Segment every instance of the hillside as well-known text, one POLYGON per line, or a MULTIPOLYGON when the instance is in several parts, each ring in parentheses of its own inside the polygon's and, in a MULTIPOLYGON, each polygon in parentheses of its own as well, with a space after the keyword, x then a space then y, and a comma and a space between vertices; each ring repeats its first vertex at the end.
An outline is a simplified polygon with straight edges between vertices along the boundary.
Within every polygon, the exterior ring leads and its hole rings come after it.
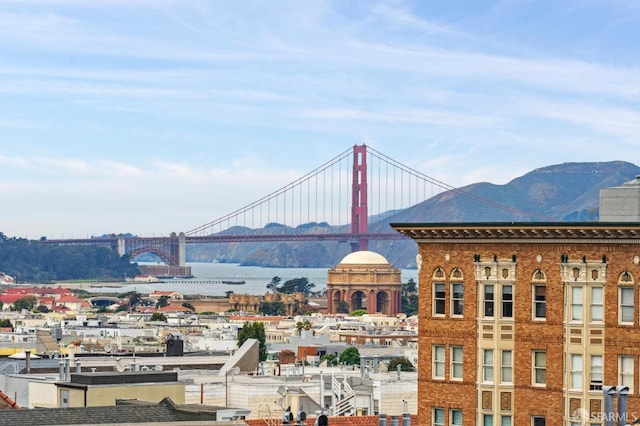
MULTIPOLYGON (((369 227, 371 232, 390 232, 389 223, 426 222, 490 222, 513 221, 592 221, 598 219, 599 189, 618 186, 640 174, 640 167, 624 161, 587 163, 564 163, 536 169, 503 185, 496 185, 485 181, 442 193, 409 208, 388 214, 379 215, 380 220, 373 222, 371 217, 369 227)), ((217 261, 262 266, 285 267, 332 267, 351 251, 348 243, 332 242, 297 242, 293 243, 267 243, 247 244, 235 243, 215 245, 191 245, 187 247, 187 261, 217 261)), ((414 241, 397 241, 370 242, 369 249, 381 253, 395 266, 401 268, 415 267, 416 246, 414 241)), ((267 232, 309 232, 334 230, 327 224, 309 224, 293 229, 271 224, 267 232)), ((257 232, 246 228, 244 232, 257 232)))

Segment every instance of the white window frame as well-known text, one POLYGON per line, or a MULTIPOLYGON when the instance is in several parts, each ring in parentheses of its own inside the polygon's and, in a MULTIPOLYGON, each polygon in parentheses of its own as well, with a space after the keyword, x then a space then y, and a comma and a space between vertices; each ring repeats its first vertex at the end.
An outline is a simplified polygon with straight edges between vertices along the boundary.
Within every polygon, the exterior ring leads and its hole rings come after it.
POLYGON ((481 415, 482 421, 482 426, 493 426, 494 424, 494 418, 493 414, 483 414, 481 415))
POLYGON ((444 317, 446 314, 446 282, 434 282, 433 287, 433 316, 440 317, 444 317), (437 291, 440 286, 442 289, 442 297, 438 297, 438 291, 437 291), (440 307, 441 307, 442 312, 438 312, 440 307))
POLYGON ((537 321, 542 321, 546 320, 547 312, 547 299, 546 295, 547 291, 546 284, 533 284, 533 293, 532 297, 533 303, 532 311, 533 319, 537 321), (541 287, 544 291, 543 293, 544 299, 542 300, 537 300, 537 294, 536 289, 541 287), (538 306, 542 306, 544 314, 543 316, 538 316, 538 306))
POLYGON ((590 375, 589 377, 590 385, 589 389, 592 391, 600 391, 600 393, 602 389, 603 375, 603 355, 590 355, 590 375))
POLYGON ((450 421, 450 426, 462 426, 463 424, 463 410, 461 409, 450 409, 449 415, 450 421), (459 413, 459 422, 455 422, 455 413, 459 413))
POLYGON ((483 295, 482 316, 485 318, 495 318, 495 294, 496 286, 492 284, 485 284, 483 287, 483 295), (490 294, 486 291, 491 287, 491 299, 487 299, 487 295, 490 294), (491 308, 490 314, 487 314, 488 309, 489 305, 491 308))
POLYGON ((483 383, 494 383, 494 362, 495 358, 493 349, 482 349, 482 377, 483 383))
POLYGON ((569 369, 569 389, 583 389, 583 373, 584 367, 583 362, 583 358, 582 354, 570 354, 569 359, 570 364, 569 369))
POLYGON ((590 289, 590 322, 601 323, 604 321, 604 288, 601 286, 592 286, 590 289), (599 296, 595 295, 599 292, 599 296))
POLYGON ((446 426, 445 421, 445 409, 440 407, 433 407, 432 410, 432 425, 435 426, 446 426), (442 421, 440 421, 436 418, 438 417, 436 413, 441 413, 441 417, 442 421))
POLYGON ((547 370, 546 366, 547 362, 546 351, 544 350, 532 350, 532 382, 533 386, 540 387, 546 387, 546 374, 547 370), (539 354, 544 355, 541 359, 544 363, 544 365, 538 365, 539 358, 537 355, 539 354), (538 381, 539 376, 538 372, 543 373, 544 377, 544 381, 538 381))
POLYGON ((619 295, 619 324, 624 324, 633 325, 634 321, 635 313, 635 286, 620 286, 618 291, 619 295), (630 293, 631 297, 630 305, 628 300, 624 300, 623 294, 628 296, 630 293), (629 312, 630 309, 630 315, 627 313, 626 318, 631 320, 625 320, 625 315, 623 312, 629 312))
POLYGON ((503 319, 514 319, 514 286, 510 284, 505 284, 501 286, 501 308, 500 317, 503 319), (505 314, 505 311, 509 311, 511 313, 509 315, 505 314), (509 294, 506 290, 511 289, 511 291, 509 294))
POLYGON ((501 353, 501 374, 500 372, 501 383, 513 383, 513 350, 502 350, 501 353), (509 375, 508 379, 505 379, 505 376, 509 375))
POLYGON ((464 357, 463 346, 457 345, 452 345, 450 348, 450 379, 454 381, 463 381, 463 363, 464 357), (455 373, 459 370, 459 374, 455 373), (457 358, 459 354, 459 359, 457 358))
POLYGON ((633 355, 622 354, 618 356, 618 384, 629 387, 629 392, 630 394, 634 392, 634 362, 635 360, 633 355))
POLYGON ((464 317, 464 286, 462 282, 452 282, 451 285, 451 317, 464 317), (459 294, 455 292, 456 287, 463 289, 459 294), (459 313, 455 312, 459 310, 459 313))
POLYGON ((536 419, 540 419, 544 421, 545 426, 546 426, 546 418, 547 417, 538 415, 535 415, 531 416, 531 425, 533 426, 537 426, 536 423, 536 419))
POLYGON ((571 286, 570 289, 571 296, 570 313, 570 322, 584 322, 584 290, 583 286, 571 286))
POLYGON ((434 379, 445 380, 445 364, 446 350, 445 345, 433 345, 432 354, 433 359, 432 368, 432 378, 434 379), (439 369, 441 369, 442 374, 439 376, 439 369), (441 354, 441 358, 439 357, 441 354))

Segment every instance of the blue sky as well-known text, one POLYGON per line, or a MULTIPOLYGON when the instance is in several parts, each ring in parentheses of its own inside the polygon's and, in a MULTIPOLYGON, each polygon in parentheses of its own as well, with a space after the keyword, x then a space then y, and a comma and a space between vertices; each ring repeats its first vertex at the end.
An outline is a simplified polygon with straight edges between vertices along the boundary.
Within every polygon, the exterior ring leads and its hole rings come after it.
POLYGON ((113 232, 130 232, 146 236, 189 230, 250 203, 296 179, 355 144, 365 144, 432 177, 457 187, 484 180, 499 185, 538 167, 565 162, 625 160, 640 165, 640 2, 627 0, 455 1, 281 1, 129 0, 1 0, 0 11, 0 194, 3 204, 0 229, 5 235, 33 238, 83 237, 113 232))

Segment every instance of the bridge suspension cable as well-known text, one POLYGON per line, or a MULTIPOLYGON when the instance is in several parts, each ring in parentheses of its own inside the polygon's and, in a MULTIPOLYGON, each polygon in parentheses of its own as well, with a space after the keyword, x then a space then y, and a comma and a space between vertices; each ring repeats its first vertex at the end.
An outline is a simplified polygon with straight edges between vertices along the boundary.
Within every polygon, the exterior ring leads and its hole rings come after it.
POLYGON ((537 217, 544 220, 555 220, 550 218, 493 201, 452 186, 412 168, 366 145, 357 145, 339 154, 310 172, 260 199, 217 219, 185 232, 188 237, 219 235, 241 235, 254 234, 260 227, 265 232, 290 232, 297 227, 315 228, 312 232, 323 233, 329 225, 335 228, 331 232, 349 232, 349 225, 354 232, 354 221, 359 221, 359 215, 353 212, 364 212, 369 222, 374 222, 401 210, 426 200, 444 191, 450 191, 472 199, 477 202, 524 217, 537 217), (360 181, 353 176, 357 173, 364 173, 360 181))
MULTIPOLYGON (((342 186, 339 181, 342 174, 341 162, 349 159, 352 149, 350 148, 303 176, 254 202, 249 204, 215 220, 185 232, 186 236, 199 236, 226 231, 221 227, 226 225, 228 229, 234 220, 238 226, 238 218, 250 213, 252 218, 251 227, 260 226, 265 226, 271 223, 276 223, 281 219, 283 225, 287 225, 287 211, 295 204, 295 188, 299 190, 298 198, 299 211, 297 216, 301 224, 302 212, 306 208, 306 223, 312 222, 312 209, 315 215, 314 219, 317 223, 318 214, 319 204, 318 176, 322 175, 323 181, 322 194, 324 202, 326 198, 326 175, 327 171, 337 167, 339 176, 338 180, 334 182, 334 173, 331 173, 330 189, 331 203, 331 221, 334 217, 334 185, 337 185, 337 214, 339 218, 342 208, 342 186), (256 224, 255 219, 257 209, 260 223, 256 224), (305 182, 307 187, 306 195, 302 193, 305 182), (271 210, 273 206, 275 211, 273 217, 271 210), (291 195, 287 201, 287 194, 291 195)), ((291 215, 295 214, 290 210, 291 215)))

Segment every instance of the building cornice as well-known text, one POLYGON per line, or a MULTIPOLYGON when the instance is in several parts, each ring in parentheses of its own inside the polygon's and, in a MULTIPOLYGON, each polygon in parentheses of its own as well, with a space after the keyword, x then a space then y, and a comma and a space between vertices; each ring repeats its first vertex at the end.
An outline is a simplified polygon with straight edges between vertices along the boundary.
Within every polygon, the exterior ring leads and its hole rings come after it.
POLYGON ((391 226, 398 232, 413 239, 419 243, 454 243, 463 241, 467 243, 507 243, 516 241, 520 243, 541 243, 564 244, 579 243, 640 244, 640 223, 577 222, 529 222, 525 223, 506 222, 502 223, 392 223, 391 226))

